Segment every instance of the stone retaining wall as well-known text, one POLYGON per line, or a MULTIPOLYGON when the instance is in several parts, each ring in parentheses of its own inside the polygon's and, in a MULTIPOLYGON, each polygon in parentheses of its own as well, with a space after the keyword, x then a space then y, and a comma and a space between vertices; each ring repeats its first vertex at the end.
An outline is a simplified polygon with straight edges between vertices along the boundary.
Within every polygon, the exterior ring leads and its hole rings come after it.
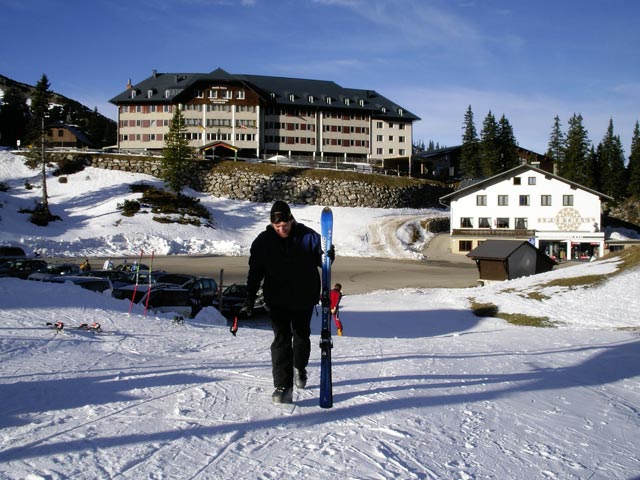
MULTIPOLYGON (((303 170, 279 169, 275 166, 267 175, 263 164, 258 172, 251 164, 228 162, 217 163, 210 161, 199 161, 190 187, 217 197, 256 202, 271 202, 277 199, 299 204, 311 204, 335 206, 386 208, 442 208, 438 201, 441 196, 447 194, 451 190, 421 181, 409 180, 405 183, 401 182, 385 182, 373 181, 375 177, 364 174, 355 174, 356 179, 340 180, 340 176, 327 173, 324 177, 320 170, 314 170, 314 175, 304 175, 303 170), (390 185, 386 183, 398 183, 398 185, 390 185)), ((161 170, 161 159, 157 157, 148 157, 129 155, 102 155, 82 154, 86 159, 86 164, 99 168, 148 174, 160 178, 161 170)), ((48 158, 55 159, 77 157, 78 154, 51 153, 48 158)))

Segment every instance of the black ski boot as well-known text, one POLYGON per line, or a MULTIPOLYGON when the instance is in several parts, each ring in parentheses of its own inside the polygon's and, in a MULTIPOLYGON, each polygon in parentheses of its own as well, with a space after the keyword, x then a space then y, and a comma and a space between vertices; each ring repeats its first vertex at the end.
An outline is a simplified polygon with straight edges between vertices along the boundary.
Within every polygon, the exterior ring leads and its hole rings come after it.
POLYGON ((294 380, 295 386, 299 389, 303 389, 306 387, 307 379, 307 374, 306 369, 300 369, 294 368, 294 380))
POLYGON ((272 395, 272 399, 273 403, 278 404, 289 404, 293 403, 292 396, 292 387, 277 387, 272 395))

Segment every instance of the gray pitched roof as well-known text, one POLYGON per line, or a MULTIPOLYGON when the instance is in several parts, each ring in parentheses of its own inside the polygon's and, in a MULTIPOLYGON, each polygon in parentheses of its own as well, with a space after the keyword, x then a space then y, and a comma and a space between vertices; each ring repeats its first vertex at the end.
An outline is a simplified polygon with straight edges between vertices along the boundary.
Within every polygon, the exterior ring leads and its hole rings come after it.
POLYGON ((215 82, 243 85, 254 91, 268 104, 309 108, 318 108, 324 110, 334 109, 354 111, 360 110, 375 118, 413 121, 420 120, 417 116, 373 90, 345 88, 331 81, 244 74, 231 74, 219 68, 209 73, 159 73, 155 71, 150 77, 132 86, 111 99, 110 102, 116 104, 150 104, 175 103, 189 96, 189 92, 201 85, 205 85, 215 82), (135 91, 135 98, 130 94, 135 91), (313 102, 309 101, 312 96, 313 102))
POLYGON ((476 259, 506 259, 516 251, 521 248, 536 248, 527 241, 519 240, 488 240, 483 242, 470 252, 466 256, 476 259))

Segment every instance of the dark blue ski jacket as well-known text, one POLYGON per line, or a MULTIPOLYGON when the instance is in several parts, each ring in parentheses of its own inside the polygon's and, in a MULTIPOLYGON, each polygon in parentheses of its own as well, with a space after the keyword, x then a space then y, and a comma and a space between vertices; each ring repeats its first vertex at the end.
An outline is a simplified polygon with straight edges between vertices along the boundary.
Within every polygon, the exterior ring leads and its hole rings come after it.
POLYGON ((248 280, 248 298, 254 299, 262 281, 264 298, 267 306, 282 308, 289 310, 301 310, 311 308, 319 302, 321 284, 319 270, 322 260, 321 238, 319 234, 305 225, 294 221, 291 232, 287 238, 281 238, 270 224, 256 237, 251 246, 250 251, 248 280))

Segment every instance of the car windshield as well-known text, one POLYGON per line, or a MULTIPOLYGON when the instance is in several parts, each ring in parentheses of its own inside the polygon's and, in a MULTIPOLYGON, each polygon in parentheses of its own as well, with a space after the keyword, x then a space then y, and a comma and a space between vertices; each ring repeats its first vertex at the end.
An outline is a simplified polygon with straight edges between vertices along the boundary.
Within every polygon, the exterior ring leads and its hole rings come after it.
POLYGON ((242 296, 246 294, 246 286, 244 285, 233 284, 226 288, 224 292, 224 295, 242 296))

